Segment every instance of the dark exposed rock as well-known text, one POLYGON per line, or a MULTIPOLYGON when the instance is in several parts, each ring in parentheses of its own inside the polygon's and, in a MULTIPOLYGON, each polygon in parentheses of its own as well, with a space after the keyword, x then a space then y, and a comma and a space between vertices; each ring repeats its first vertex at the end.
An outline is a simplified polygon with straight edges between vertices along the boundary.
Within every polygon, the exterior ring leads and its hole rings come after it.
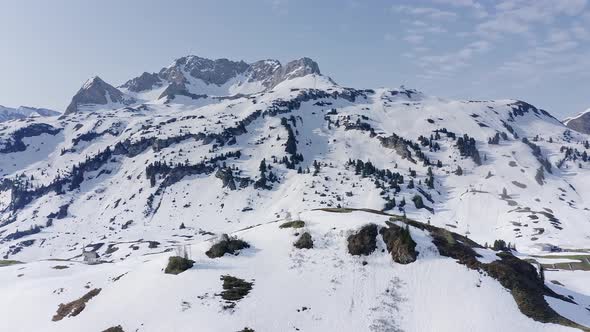
POLYGON ((244 298, 252 290, 253 282, 248 282, 242 279, 229 275, 225 275, 220 278, 223 282, 223 291, 219 294, 227 303, 223 308, 227 309, 235 308, 236 302, 244 298))
POLYGON ((175 256, 171 256, 173 257, 169 257, 169 260, 167 265, 165 269, 165 273, 168 274, 172 274, 176 275, 185 271, 193 267, 194 263, 195 262, 185 257, 175 256))
POLYGON ((395 134, 390 135, 392 136, 384 137, 378 137, 379 141, 380 141, 382 146, 388 148, 395 150, 397 154, 401 156, 403 159, 407 159, 411 162, 416 163, 416 160, 412 157, 412 153, 410 152, 409 148, 413 148, 413 145, 411 141, 403 139, 403 138, 395 134))
POLYGON ((295 247, 299 249, 309 249, 313 248, 313 241, 311 236, 309 232, 304 232, 298 239, 294 244, 295 247))
POLYGON ((369 224, 364 226, 356 233, 348 237, 348 250, 351 255, 368 255, 372 253, 376 248, 376 238, 378 233, 376 224, 369 224))
POLYGON ((125 332, 121 326, 119 325, 115 326, 105 329, 107 330, 105 330, 101 332, 125 332))
POLYGON ((52 321, 59 321, 66 317, 74 317, 81 313, 85 309, 86 303, 96 296, 101 292, 100 288, 96 289, 93 289, 80 298, 66 304, 60 304, 58 308, 57 313, 53 316, 52 321))
POLYGON ((231 190, 237 190, 232 170, 230 168, 226 167, 227 168, 219 168, 215 175, 215 177, 221 179, 222 181, 222 187, 224 188, 228 187, 231 190))
POLYGON ((235 238, 231 238, 226 234, 222 234, 220 241, 213 245, 205 254, 210 258, 216 258, 224 256, 226 254, 232 254, 237 255, 240 250, 251 247, 248 243, 242 240, 235 238))
POLYGON ((416 244, 413 240, 410 234, 409 229, 401 227, 393 223, 388 223, 388 227, 380 229, 380 232, 386 245, 388 251, 391 255, 394 261, 401 264, 408 264, 415 261, 418 253, 415 251, 416 244))

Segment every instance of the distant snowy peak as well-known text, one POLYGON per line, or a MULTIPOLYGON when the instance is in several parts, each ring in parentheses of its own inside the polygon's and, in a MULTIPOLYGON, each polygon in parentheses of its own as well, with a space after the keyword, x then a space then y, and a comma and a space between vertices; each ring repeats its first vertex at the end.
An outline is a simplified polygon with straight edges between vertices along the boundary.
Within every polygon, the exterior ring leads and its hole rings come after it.
POLYGON ((91 109, 96 106, 113 105, 119 106, 129 104, 133 102, 133 100, 123 94, 120 90, 105 82, 100 77, 96 76, 86 81, 80 90, 74 96, 70 104, 66 109, 65 114, 75 113, 81 110, 91 109))
POLYGON ((574 117, 566 118, 563 122, 567 127, 573 130, 586 134, 590 134, 590 108, 585 111, 580 113, 574 117))
POLYGON ((13 108, 7 107, 0 105, 0 122, 5 121, 30 117, 40 117, 55 116, 60 114, 59 112, 47 109, 30 107, 25 106, 21 106, 17 108, 13 108))
POLYGON ((167 86, 157 98, 172 97, 179 94, 193 97, 206 95, 221 96, 256 93, 271 89, 284 81, 313 74, 321 75, 318 64, 310 58, 303 58, 289 62, 284 66, 277 60, 270 59, 257 61, 249 64, 243 61, 233 61, 224 58, 213 60, 192 55, 177 59, 169 66, 162 69, 157 73, 145 73, 128 81, 119 87, 125 91, 135 95, 167 86))

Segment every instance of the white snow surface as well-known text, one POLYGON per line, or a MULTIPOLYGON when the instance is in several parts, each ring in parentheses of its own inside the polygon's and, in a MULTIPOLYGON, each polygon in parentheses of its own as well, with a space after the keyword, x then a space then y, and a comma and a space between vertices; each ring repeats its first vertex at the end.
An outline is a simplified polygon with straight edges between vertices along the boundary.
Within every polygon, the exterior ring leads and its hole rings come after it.
MULTIPOLYGON (((156 100, 161 91, 148 91, 134 96, 137 104, 100 106, 67 116, 10 121, 0 124, 0 150, 13 145, 18 135, 35 123, 59 129, 59 133, 23 137, 24 151, 0 153, 0 256, 27 263, 0 268, 0 305, 4 324, 12 331, 80 331, 91 325, 98 331, 119 324, 129 331, 236 331, 248 326, 257 331, 424 331, 567 331, 565 327, 538 323, 521 314, 509 293, 496 281, 438 255, 425 232, 411 229, 421 255, 416 262, 402 267, 380 250, 361 260, 346 254, 346 235, 368 222, 383 224, 387 217, 361 212, 342 214, 311 211, 316 208, 337 207, 384 209, 387 197, 398 204, 392 211, 467 236, 482 245, 501 238, 526 255, 539 242, 570 249, 590 248, 590 163, 567 156, 563 147, 585 153, 588 136, 572 131, 547 113, 534 108, 517 115, 515 100, 460 101, 437 98, 407 89, 350 90, 321 75, 309 75, 281 82, 270 91, 231 81, 224 87, 201 86, 191 81, 192 93, 209 95, 200 99, 180 96, 168 101, 156 100), (11 207, 18 190, 7 183, 26 184, 31 192, 72 174, 72 167, 119 145, 152 139, 160 141, 175 140, 173 144, 147 146, 136 154, 113 154, 98 166, 86 169, 79 187, 43 192, 16 210, 11 207), (168 186, 166 176, 157 176, 151 184, 145 167, 158 161, 174 165, 195 165, 238 150, 241 157, 223 160, 235 177, 250 178, 249 185, 231 190, 213 172, 187 175, 168 186), (220 276, 226 274, 255 280, 253 290, 231 313, 223 309, 216 294, 221 291, 220 276), (204 256, 213 234, 235 233, 254 245, 238 256, 212 260, 204 256), (399 193, 375 184, 375 176, 362 177, 348 161, 357 159, 372 163, 376 168, 398 173, 404 178, 399 193), (311 250, 295 250, 293 231, 269 222, 289 215, 305 220, 317 246, 311 250), (104 289, 79 316, 51 322, 58 304, 75 300, 88 291, 86 287, 104 289), (183 244, 190 246, 196 266, 176 277, 161 272, 172 250, 183 244), (425 165, 411 148, 413 162, 378 140, 395 134, 416 144, 433 165, 425 165), (442 132, 443 128, 461 138, 465 133, 474 139, 483 164, 460 154, 456 140, 442 132), (292 157, 285 149, 288 133, 280 118, 290 123, 302 161, 290 170, 280 160, 292 157), (263 158, 277 179, 268 190, 254 188, 263 158), (199 135, 221 134, 252 117, 233 141, 198 140, 199 135), (82 249, 92 246, 106 263, 90 266, 79 263, 82 249), (438 151, 419 144, 419 136, 430 138, 439 129, 438 151), (545 171, 542 185, 535 179, 542 160, 549 160, 552 172, 545 171), (428 209, 417 209, 412 199, 420 194, 428 209), (523 136, 540 148, 541 158, 535 156, 523 136), (38 227, 39 232, 14 239, 12 235, 38 227), (434 189, 426 186, 429 166, 434 174, 434 189), (279 108, 283 113, 256 117, 256 113, 279 108), (496 133, 506 133, 497 145, 487 143, 496 133), (323 92, 323 97, 300 101, 303 95, 323 92), (356 122, 369 125, 373 131, 353 129, 356 122), (63 217, 54 217, 64 205, 68 209, 63 217), (341 97, 352 90, 357 96, 353 99, 341 97), (51 267, 66 264, 70 268, 59 271, 51 267), (314 176, 314 161, 321 165, 314 176), (115 283, 112 278, 128 273, 115 283), (454 175, 459 166, 464 175, 454 175)), ((584 307, 547 300, 560 314, 588 326, 584 307)), ((564 288, 574 293, 588 272, 578 271, 564 288)), ((482 249, 480 261, 488 263, 496 259, 494 252, 482 249)))
POLYGON ((98 331, 120 324, 126 331, 192 331, 198 326, 199 331, 237 331, 247 326, 258 331, 413 331, 574 331, 570 328, 535 322, 520 313, 511 295, 494 280, 438 254, 427 233, 412 227, 411 232, 420 253, 417 261, 408 265, 394 264, 380 241, 376 251, 367 257, 354 257, 346 254, 346 237, 367 222, 383 226, 388 217, 363 212, 337 213, 315 211, 300 214, 306 225, 303 230, 281 229, 276 221, 233 233, 253 245, 237 256, 226 256, 213 260, 203 254, 213 241, 191 241, 190 252, 195 264, 193 268, 178 275, 169 275, 162 272, 168 257, 168 253, 136 257, 108 264, 88 265, 72 262, 41 261, 2 268, 0 287, 3 295, 0 299, 0 309, 4 314, 2 323, 12 331, 81 331, 91 326, 98 331), (223 309, 224 302, 217 295, 221 290, 220 276, 229 274, 254 283, 252 291, 232 309, 223 309), (59 303, 65 303, 78 298, 93 288, 102 288, 101 293, 89 301, 83 312, 75 317, 68 317, 58 322, 50 321, 59 303), (308 231, 314 237, 314 248, 299 250, 291 245, 299 231, 308 231), (60 270, 51 267, 64 264, 70 268, 60 270), (36 319, 22 319, 21 312, 36 319))

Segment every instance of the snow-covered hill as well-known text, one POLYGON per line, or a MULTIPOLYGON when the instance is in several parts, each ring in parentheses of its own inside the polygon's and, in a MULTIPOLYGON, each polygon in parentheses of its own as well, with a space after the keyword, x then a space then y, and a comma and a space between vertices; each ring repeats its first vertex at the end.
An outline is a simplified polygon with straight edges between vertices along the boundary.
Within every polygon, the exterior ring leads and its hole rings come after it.
MULTIPOLYGON (((14 296, 0 302, 4 312, 17 312, 34 301, 23 291, 46 292, 46 299, 35 304, 36 315, 22 331, 77 330, 92 323, 98 329, 121 323, 126 331, 192 330, 196 323, 204 331, 236 330, 247 325, 257 331, 295 330, 368 330, 383 315, 394 318, 373 331, 391 331, 492 330, 519 325, 521 330, 561 330, 555 325, 541 325, 521 314, 501 284, 444 258, 429 243, 427 233, 410 232, 422 249, 417 261, 402 269, 379 254, 365 267, 343 250, 344 236, 371 220, 382 224, 385 219, 366 214, 332 215, 309 211, 320 208, 362 208, 398 214, 460 234, 483 245, 500 239, 515 247, 525 259, 551 248, 574 251, 585 268, 590 240, 590 163, 587 154, 589 136, 573 131, 545 111, 519 100, 461 101, 432 97, 411 89, 357 89, 343 87, 320 73, 318 64, 306 58, 283 65, 273 59, 248 63, 188 56, 154 74, 144 73, 117 88, 98 78, 89 79, 74 97, 66 115, 0 123, 0 253, 4 259, 30 262, 0 269, 4 290, 14 296), (231 313, 221 309, 214 294, 220 275, 239 272, 245 278, 256 280, 253 292, 231 313), (219 264, 202 256, 213 235, 243 230, 255 246, 238 257, 224 257, 219 264), (289 237, 272 226, 252 227, 289 216, 311 222, 312 237, 320 237, 320 247, 303 252, 290 248, 289 237), (78 298, 89 290, 80 288, 87 282, 103 290, 81 315, 51 323, 49 315, 57 304, 78 298), (173 278, 160 272, 171 253, 183 244, 191 248, 197 266, 173 278), (112 264, 81 266, 82 250, 90 250, 112 264), (398 287, 407 302, 394 311, 384 291, 398 287), (48 260, 67 260, 70 270, 53 270, 48 260), (166 312, 166 318, 138 319, 144 312, 166 312), (128 271, 130 276, 114 283, 109 279, 128 271), (126 310, 112 306, 122 296, 126 310), (311 306, 312 310, 296 312, 297 306, 311 306), (284 279, 291 287, 279 289, 284 279)), ((574 294, 576 305, 559 300, 546 300, 563 316, 588 327, 588 289, 575 286, 583 272, 560 283, 562 270, 546 273, 564 286, 547 282, 558 294, 574 294)))

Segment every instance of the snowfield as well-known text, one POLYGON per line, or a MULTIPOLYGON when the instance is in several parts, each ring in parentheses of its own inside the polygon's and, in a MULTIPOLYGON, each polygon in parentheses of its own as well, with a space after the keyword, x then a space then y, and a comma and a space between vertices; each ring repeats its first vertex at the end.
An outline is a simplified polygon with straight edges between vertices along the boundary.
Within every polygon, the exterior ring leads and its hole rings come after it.
MULTIPOLYGON (((270 60, 250 64, 185 57, 156 73, 143 75, 116 88, 94 78, 78 92, 74 112, 58 116, 19 119, 0 123, 0 310, 5 313, 2 324, 12 331, 102 331, 120 324, 124 331, 240 331, 247 327, 259 331, 564 331, 571 327, 536 321, 523 314, 508 289, 481 270, 467 268, 463 262, 440 254, 427 231, 410 226, 411 237, 417 244, 418 260, 406 265, 393 262, 380 235, 375 252, 365 257, 351 256, 347 250, 347 237, 369 222, 383 226, 390 216, 358 211, 347 213, 316 211, 320 208, 370 209, 401 215, 466 237, 488 248, 502 239, 515 255, 545 269, 545 286, 575 303, 546 295, 546 301, 558 314, 578 324, 590 327, 590 290, 586 285, 590 263, 590 136, 573 131, 545 111, 518 100, 460 101, 432 97, 412 89, 353 89, 343 87, 320 73, 316 63, 306 58, 283 65, 270 60), (204 254, 222 233, 234 234, 252 245, 237 255, 211 259, 204 254), (252 290, 230 310, 219 296, 225 274, 253 282, 252 290), (94 289, 101 289, 77 316, 51 321, 59 305, 74 301, 94 289), (185 246, 196 264, 178 276, 163 273, 169 257, 185 246), (313 237, 314 249, 294 249, 295 234, 307 231, 313 237), (279 229, 286 219, 306 221, 304 229, 279 229), (84 265, 83 252, 95 252, 101 264, 84 265), (106 103, 88 103, 88 96, 105 97, 106 103)), ((497 250, 475 247, 478 263, 491 265, 500 260, 497 250)))
POLYGON ((111 326, 121 325, 126 331, 193 331, 196 327, 201 331, 236 331, 248 327, 258 331, 286 331, 298 329, 302 331, 475 331, 517 330, 522 331, 568 331, 573 329, 533 321, 520 313, 511 296, 494 279, 468 269, 449 258, 440 256, 426 232, 412 228, 411 232, 420 254, 415 264, 403 265, 392 262, 382 242, 378 242, 377 251, 366 257, 353 257, 346 252, 346 236, 366 223, 384 224, 388 217, 364 212, 340 213, 313 211, 300 215, 306 223, 304 230, 280 229, 277 221, 234 233, 253 246, 236 256, 227 256, 212 260, 203 254, 213 242, 206 241, 190 244, 190 254, 195 263, 193 268, 178 275, 163 274, 169 253, 134 257, 120 262, 86 265, 75 262, 43 261, 3 268, 1 275, 2 295, 0 307, 4 314, 4 326, 10 326, 12 331, 58 331, 103 330, 111 326), (253 290, 232 309, 223 309, 223 303, 217 295, 221 290, 220 276, 227 274, 254 281, 253 290), (66 303, 81 296, 93 287, 103 289, 81 314, 58 322, 50 321, 59 303, 66 303), (295 239, 294 232, 309 231, 314 239, 314 249, 296 249, 291 244, 295 239), (36 318, 22 320, 21 312, 36 318), (59 265, 69 266, 61 271, 51 268, 59 265))

